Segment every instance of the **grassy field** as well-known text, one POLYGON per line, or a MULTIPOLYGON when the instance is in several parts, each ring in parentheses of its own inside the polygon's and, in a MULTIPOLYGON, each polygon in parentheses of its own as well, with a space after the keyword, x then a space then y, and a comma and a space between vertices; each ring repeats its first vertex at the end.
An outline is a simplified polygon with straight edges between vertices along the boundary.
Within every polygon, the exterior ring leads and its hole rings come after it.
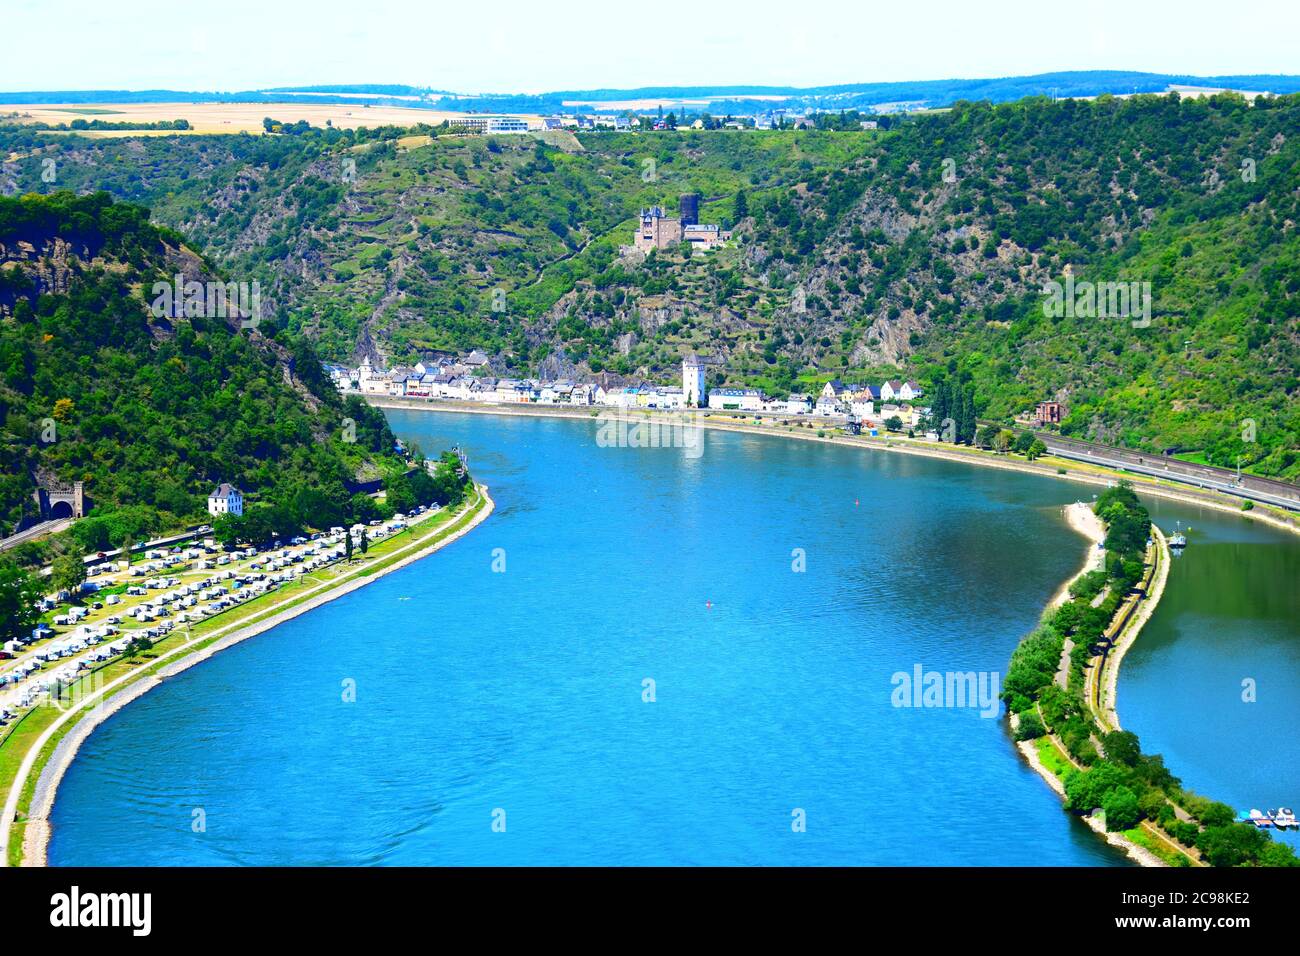
POLYGON ((1163 840, 1157 837, 1143 825, 1123 831, 1123 835, 1134 843, 1154 854, 1167 864, 1174 867, 1184 867, 1191 866, 1193 862, 1185 853, 1180 852, 1163 840))
POLYGON ((1049 737, 1039 737, 1035 742, 1035 747, 1044 766, 1058 778, 1063 779, 1066 773, 1073 767, 1049 737))
MULTIPOLYGON (((0 104, 0 114, 19 113, 18 122, 68 123, 73 117, 68 114, 111 115, 112 122, 143 123, 187 119, 193 128, 192 133, 263 133, 263 118, 271 117, 290 124, 302 120, 323 128, 327 123, 339 128, 394 126, 435 125, 467 114, 411 108, 341 104, 318 104, 268 101, 251 103, 162 103, 108 104, 93 108, 71 105, 20 105, 0 104)), ((101 136, 138 136, 139 132, 125 131, 98 131, 101 136)))

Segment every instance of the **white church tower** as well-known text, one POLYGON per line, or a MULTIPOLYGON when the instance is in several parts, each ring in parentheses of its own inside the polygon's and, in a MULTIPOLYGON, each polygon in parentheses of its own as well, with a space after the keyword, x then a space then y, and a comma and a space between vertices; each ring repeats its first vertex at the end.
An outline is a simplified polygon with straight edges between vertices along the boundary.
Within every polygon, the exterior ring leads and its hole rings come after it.
POLYGON ((689 354, 682 361, 682 386, 684 400, 687 406, 702 407, 707 404, 706 375, 707 364, 694 354, 689 354))

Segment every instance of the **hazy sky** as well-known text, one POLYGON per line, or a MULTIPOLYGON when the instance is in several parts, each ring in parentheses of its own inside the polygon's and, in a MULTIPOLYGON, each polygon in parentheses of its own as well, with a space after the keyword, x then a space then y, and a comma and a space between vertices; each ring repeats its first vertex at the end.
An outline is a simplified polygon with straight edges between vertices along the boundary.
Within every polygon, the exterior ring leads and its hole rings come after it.
POLYGON ((887 5, 857 0, 485 0, 450 3, 433 0, 222 0, 204 3, 165 0, 0 0, 0 90, 140 89, 236 90, 315 83, 401 83, 470 92, 501 92, 654 85, 759 84, 810 86, 830 83, 1018 75, 1065 69, 1123 69, 1208 75, 1234 73, 1300 73, 1300 0, 1260 0, 1226 4, 1218 0, 983 0, 892 0, 887 5))

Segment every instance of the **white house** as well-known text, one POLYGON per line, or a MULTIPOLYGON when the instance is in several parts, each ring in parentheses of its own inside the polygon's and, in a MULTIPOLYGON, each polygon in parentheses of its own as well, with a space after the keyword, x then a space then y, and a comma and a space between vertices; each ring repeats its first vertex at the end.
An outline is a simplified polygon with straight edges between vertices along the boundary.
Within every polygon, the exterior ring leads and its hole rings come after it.
POLYGON ((852 390, 850 386, 846 385, 841 381, 837 379, 833 379, 824 385, 820 394, 820 398, 837 399, 844 395, 844 393, 852 390))
POLYGON ((639 389, 632 386, 620 388, 616 386, 598 393, 600 404, 612 407, 628 408, 637 406, 639 389))
POLYGON ((536 401, 541 404, 568 404, 573 387, 572 383, 566 380, 562 380, 554 382, 541 384, 536 401))
POLYGON ((674 410, 686 407, 685 393, 683 389, 671 386, 658 386, 645 394, 645 403, 648 407, 668 410, 674 410))
POLYGON ((790 414, 808 414, 812 409, 812 400, 809 395, 802 393, 793 393, 788 398, 786 402, 786 411, 790 414))
POLYGON ((875 406, 870 389, 864 389, 853 394, 850 401, 850 409, 853 415, 860 419, 875 419, 875 406))
POLYGON ((243 498, 241 492, 233 486, 227 483, 221 483, 208 497, 208 510, 210 514, 216 516, 224 514, 239 516, 243 514, 243 498))
POLYGON ((535 394, 533 383, 524 380, 502 379, 497 382, 494 392, 486 400, 507 404, 519 404, 533 402, 535 394))
POLYGON ((708 405, 709 409, 731 410, 758 411, 762 409, 763 397, 761 392, 756 389, 734 388, 711 389, 708 394, 708 405))
POLYGON ((408 383, 412 382, 419 383, 419 376, 413 373, 408 369, 400 367, 391 371, 389 378, 390 394, 397 396, 404 396, 408 394, 408 383))
POLYGON ((923 390, 917 382, 913 381, 902 382, 895 380, 885 381, 880 390, 880 398, 885 401, 911 401, 918 398, 923 394, 923 390))
POLYGON ((814 415, 818 417, 833 417, 845 415, 846 410, 842 402, 837 397, 822 394, 818 399, 814 407, 814 415))

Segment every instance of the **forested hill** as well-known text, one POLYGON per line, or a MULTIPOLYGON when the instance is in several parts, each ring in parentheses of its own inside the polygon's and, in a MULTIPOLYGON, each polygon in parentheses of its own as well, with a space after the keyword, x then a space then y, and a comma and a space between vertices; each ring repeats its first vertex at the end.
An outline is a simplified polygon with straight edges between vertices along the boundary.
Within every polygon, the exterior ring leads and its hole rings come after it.
POLYGON ((203 285, 218 280, 203 259, 186 248, 177 235, 150 223, 147 209, 114 201, 104 193, 77 197, 66 193, 0 200, 0 533, 6 534, 33 509, 32 493, 38 483, 84 481, 94 516, 74 526, 84 547, 105 547, 206 516, 206 495, 221 480, 241 486, 254 506, 281 506, 283 515, 344 516, 350 502, 349 481, 405 470, 381 415, 359 402, 347 409, 322 373, 313 349, 303 341, 249 327, 251 313, 215 308, 211 318, 159 305, 154 282, 174 283, 176 273, 203 285))
POLYGON ((683 351, 700 351, 722 360, 715 382, 804 390, 828 379, 947 378, 974 383, 979 413, 1003 419, 1050 397, 1066 402, 1065 433, 1151 449, 1176 447, 1275 476, 1300 476, 1298 389, 1300 96, 1192 99, 1170 96, 959 104, 951 110, 907 117, 889 130, 861 130, 853 117, 821 116, 818 129, 460 136, 437 130, 352 132, 296 129, 284 135, 90 140, 0 127, 3 188, 42 190, 41 163, 56 160, 60 187, 108 190, 152 205, 155 219, 191 235, 230 275, 259 279, 275 323, 308 334, 327 357, 407 361, 433 349, 484 349, 497 373, 608 374, 616 380, 669 379, 683 351), (675 204, 687 190, 702 194, 701 219, 737 229, 729 247, 691 258, 674 249, 644 257, 622 255, 640 206, 675 204), (1150 320, 1043 314, 1045 285, 1076 281, 1132 284, 1150 296, 1150 320))

